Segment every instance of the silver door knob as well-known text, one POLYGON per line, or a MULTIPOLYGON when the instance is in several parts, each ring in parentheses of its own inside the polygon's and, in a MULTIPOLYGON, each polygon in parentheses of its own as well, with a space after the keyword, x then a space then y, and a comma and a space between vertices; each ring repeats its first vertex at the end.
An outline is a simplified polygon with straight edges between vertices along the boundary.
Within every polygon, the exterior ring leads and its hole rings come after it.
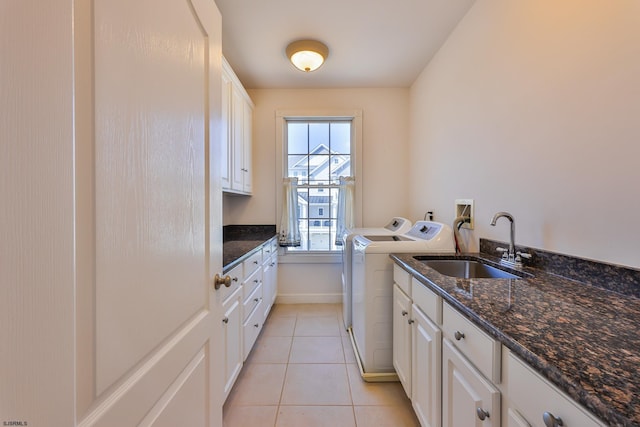
POLYGON ((228 276, 221 277, 220 275, 216 274, 214 278, 214 286, 215 290, 217 290, 223 285, 227 287, 231 287, 231 277, 227 275, 228 276))

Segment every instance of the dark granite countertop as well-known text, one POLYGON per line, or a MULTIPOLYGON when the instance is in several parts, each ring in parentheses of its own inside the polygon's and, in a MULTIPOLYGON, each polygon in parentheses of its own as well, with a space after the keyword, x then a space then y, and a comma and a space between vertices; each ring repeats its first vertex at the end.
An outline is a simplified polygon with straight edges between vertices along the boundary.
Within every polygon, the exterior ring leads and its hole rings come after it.
MULTIPOLYGON (((532 274, 532 278, 518 279, 459 279, 442 275, 414 258, 415 254, 395 254, 391 257, 403 268, 457 309, 464 315, 519 356, 542 375, 603 421, 613 426, 640 426, 640 330, 640 297, 605 289, 537 269, 525 267, 519 270, 532 274)), ((482 253, 465 255, 458 258, 466 259, 477 257, 498 266, 499 258, 482 253)), ((428 256, 435 259, 448 257, 428 256)), ((627 269, 633 274, 640 272, 627 269)))
POLYGON ((262 245, 276 236, 276 230, 275 225, 228 225, 223 228, 223 274, 227 273, 262 245))

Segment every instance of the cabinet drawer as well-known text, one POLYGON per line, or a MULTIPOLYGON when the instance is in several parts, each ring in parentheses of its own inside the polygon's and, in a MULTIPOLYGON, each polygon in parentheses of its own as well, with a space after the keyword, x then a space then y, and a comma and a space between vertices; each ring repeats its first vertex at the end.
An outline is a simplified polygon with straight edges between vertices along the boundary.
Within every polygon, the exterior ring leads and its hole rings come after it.
POLYGON ((544 426, 543 415, 546 412, 557 418, 561 418, 564 427, 593 427, 606 425, 596 420, 593 416, 536 372, 524 362, 509 352, 507 358, 507 381, 510 404, 514 405, 519 413, 533 426, 544 426))
POLYGON ((394 264, 393 269, 393 277, 394 281, 407 296, 411 297, 411 278, 410 274, 396 264, 394 264))
POLYGON ((248 278, 246 278, 243 284, 243 300, 253 293, 256 288, 262 283, 262 273, 263 273, 262 269, 258 269, 251 274, 248 278))
POLYGON ((501 363, 501 347, 500 343, 492 338, 453 308, 447 303, 443 303, 443 320, 442 327, 444 336, 450 340, 469 360, 481 372, 489 379, 496 384, 500 383, 501 363))
POLYGON ((411 283, 411 292, 414 304, 418 306, 422 312, 428 316, 431 321, 439 325, 442 324, 442 298, 426 286, 413 277, 411 283))
POLYGON ((226 274, 231 277, 231 286, 229 287, 223 286, 219 288, 218 292, 220 292, 223 303, 225 305, 227 300, 239 287, 243 281, 243 264, 239 264, 226 274))
POLYGON ((268 259, 272 256, 277 253, 277 243, 275 239, 274 240, 267 242, 263 247, 263 262, 267 262, 268 259))
POLYGON ((262 294, 263 288, 260 283, 254 290, 243 302, 243 319, 245 322, 248 317, 260 303, 262 299, 263 295, 262 294))
POLYGON ((243 263, 244 269, 244 273, 245 277, 246 277, 253 273, 262 263, 262 250, 258 250, 249 256, 243 263))
POLYGON ((263 312, 261 302, 258 303, 258 304, 250 315, 248 319, 246 319, 243 325, 243 359, 246 360, 260 332, 263 325, 263 312))

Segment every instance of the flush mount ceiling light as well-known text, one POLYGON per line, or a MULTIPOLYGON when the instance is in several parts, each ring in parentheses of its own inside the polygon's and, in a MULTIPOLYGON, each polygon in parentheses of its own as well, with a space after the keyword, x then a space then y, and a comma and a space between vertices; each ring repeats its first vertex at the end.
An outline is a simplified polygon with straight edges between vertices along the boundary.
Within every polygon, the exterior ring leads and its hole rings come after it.
POLYGON ((287 46, 286 51, 287 56, 296 68, 305 72, 310 72, 319 68, 328 56, 329 51, 326 45, 318 41, 312 40, 299 40, 291 43, 287 46))

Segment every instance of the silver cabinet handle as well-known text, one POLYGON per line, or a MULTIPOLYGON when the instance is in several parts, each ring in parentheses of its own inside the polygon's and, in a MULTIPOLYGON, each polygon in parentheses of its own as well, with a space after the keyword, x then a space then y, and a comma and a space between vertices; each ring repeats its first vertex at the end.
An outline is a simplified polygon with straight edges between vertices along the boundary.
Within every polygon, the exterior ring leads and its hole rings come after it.
POLYGON ((477 417, 482 421, 483 421, 487 418, 489 418, 489 412, 479 407, 476 410, 477 417))
POLYGON ((455 331, 454 336, 454 338, 458 341, 459 341, 465 338, 465 334, 464 333, 459 331, 455 331))
POLYGON ((403 310, 402 313, 401 313, 403 317, 407 315, 408 313, 408 312, 403 310))
POLYGON ((258 328, 259 326, 260 325, 256 323, 255 325, 254 323, 254 327, 258 328))
POLYGON ((546 427, 557 427, 562 426, 564 425, 562 420, 560 417, 556 417, 552 414, 549 412, 544 412, 543 417, 543 421, 546 427))
POLYGON ((222 321, 224 324, 228 324, 229 320, 229 318, 228 317, 224 317, 222 320, 222 321))
POLYGON ((414 323, 416 321, 412 319, 408 319, 408 324, 410 325, 414 323))

